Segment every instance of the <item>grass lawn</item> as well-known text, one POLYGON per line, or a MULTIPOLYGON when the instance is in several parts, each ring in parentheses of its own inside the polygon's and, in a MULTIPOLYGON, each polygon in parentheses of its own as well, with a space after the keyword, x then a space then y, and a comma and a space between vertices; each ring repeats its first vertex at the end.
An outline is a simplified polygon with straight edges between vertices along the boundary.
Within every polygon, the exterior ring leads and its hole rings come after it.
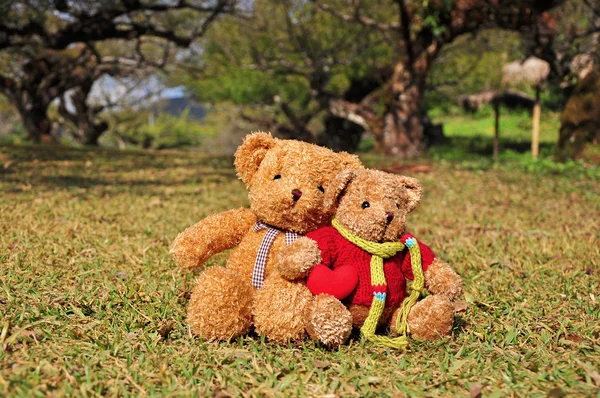
MULTIPOLYGON (((467 158, 483 157, 490 160, 493 151, 494 117, 490 106, 477 113, 471 114, 446 115, 435 118, 435 123, 443 123, 444 132, 448 139, 448 145, 433 150, 433 157, 444 159, 463 160, 467 158)), ((501 109, 499 140, 500 144, 500 159, 509 159, 514 158, 516 154, 531 153, 531 143, 532 120, 530 112, 525 111, 510 111, 501 109)), ((555 144, 558 139, 558 133, 560 128, 559 113, 547 111, 543 113, 540 122, 540 157, 548 157, 553 153, 555 144)))
MULTIPOLYGON (((467 310, 458 317, 452 337, 436 343, 412 342, 408 352, 402 353, 353 340, 338 351, 328 351, 309 341, 300 346, 277 346, 252 335, 230 343, 206 343, 191 336, 185 322, 186 300, 194 275, 176 268, 166 252, 176 233, 203 217, 229 208, 248 205, 243 183, 236 180, 231 158, 206 157, 192 153, 119 152, 0 145, 0 396, 211 395, 284 396, 476 396, 480 388, 485 397, 562 395, 600 396, 600 178, 579 171, 501 166, 494 168, 465 167, 465 163, 431 160, 423 167, 388 166, 421 179, 425 188, 425 200, 409 220, 410 230, 465 277, 467 310)), ((214 257, 209 265, 224 264, 226 253, 214 257)))

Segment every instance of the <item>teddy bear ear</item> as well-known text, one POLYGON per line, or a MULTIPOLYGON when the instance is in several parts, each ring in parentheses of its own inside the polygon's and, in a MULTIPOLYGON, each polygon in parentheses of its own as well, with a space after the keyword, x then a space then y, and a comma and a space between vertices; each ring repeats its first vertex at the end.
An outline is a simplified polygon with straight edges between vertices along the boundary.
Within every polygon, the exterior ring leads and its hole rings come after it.
POLYGON ((422 187, 420 183, 417 179, 411 177, 403 176, 399 176, 400 182, 400 186, 407 198, 407 209, 409 213, 416 208, 420 201, 422 196, 422 187))
POLYGON ((356 170, 347 168, 338 173, 334 179, 330 183, 326 192, 326 196, 324 201, 326 208, 332 208, 337 205, 339 199, 346 188, 351 181, 355 178, 357 174, 356 170))
POLYGON ((346 152, 340 152, 336 154, 340 160, 343 169, 363 169, 364 167, 362 163, 357 155, 350 154, 346 152))
POLYGON ((239 177, 247 186, 257 171, 261 163, 264 159, 267 153, 276 143, 276 139, 272 137, 270 133, 260 132, 248 134, 245 138, 241 146, 239 146, 234 155, 235 159, 234 164, 239 177))

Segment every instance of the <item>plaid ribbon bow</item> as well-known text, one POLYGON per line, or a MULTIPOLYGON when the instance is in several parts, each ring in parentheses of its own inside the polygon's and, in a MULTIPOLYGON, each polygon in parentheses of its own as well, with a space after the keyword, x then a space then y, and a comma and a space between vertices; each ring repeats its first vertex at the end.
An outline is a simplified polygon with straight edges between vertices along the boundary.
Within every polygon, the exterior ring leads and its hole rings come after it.
POLYGON ((252 274, 252 285, 257 288, 261 288, 263 284, 266 265, 268 254, 274 240, 281 232, 285 232, 286 245, 289 245, 297 240, 298 234, 292 231, 283 231, 266 224, 259 220, 256 223, 254 227, 254 231, 258 231, 263 229, 267 229, 267 231, 263 238, 257 254, 252 274))

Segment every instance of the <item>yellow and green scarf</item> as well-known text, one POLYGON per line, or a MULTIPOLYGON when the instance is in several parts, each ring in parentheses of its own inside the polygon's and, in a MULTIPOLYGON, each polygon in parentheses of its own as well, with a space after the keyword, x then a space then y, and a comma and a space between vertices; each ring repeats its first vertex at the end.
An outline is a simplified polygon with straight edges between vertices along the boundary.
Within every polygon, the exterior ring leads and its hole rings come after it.
POLYGON ((418 299, 424 284, 424 277, 421 258, 420 248, 415 238, 409 235, 403 237, 405 241, 379 243, 366 240, 354 234, 343 227, 334 219, 331 224, 344 238, 372 255, 370 263, 371 282, 374 297, 367 317, 361 329, 361 333, 366 340, 389 347, 404 350, 408 344, 407 335, 409 331, 407 318, 410 311, 418 299), (390 258, 408 247, 411 258, 411 265, 414 277, 410 295, 404 299, 396 323, 396 328, 400 336, 393 338, 375 335, 378 322, 385 308, 386 290, 387 285, 384 273, 384 259, 390 258))

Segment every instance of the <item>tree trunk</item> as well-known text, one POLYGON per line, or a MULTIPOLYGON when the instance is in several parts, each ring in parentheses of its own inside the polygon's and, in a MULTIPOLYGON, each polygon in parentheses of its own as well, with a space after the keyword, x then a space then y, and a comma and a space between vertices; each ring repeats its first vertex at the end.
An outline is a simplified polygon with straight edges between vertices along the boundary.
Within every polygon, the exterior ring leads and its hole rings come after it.
POLYGON ((532 122, 532 144, 531 142, 532 157, 537 160, 539 152, 539 133, 541 112, 540 95, 540 85, 538 84, 535 89, 536 89, 535 104, 534 103, 532 122))
POLYGON ((87 105, 87 100, 93 84, 92 80, 79 87, 75 88, 70 96, 71 104, 74 109, 74 113, 70 112, 66 105, 67 101, 65 96, 62 97, 58 109, 60 114, 73 125, 72 134, 75 140, 80 143, 87 146, 99 146, 98 140, 103 133, 108 130, 108 125, 106 122, 99 120, 98 115, 102 108, 95 109, 87 105))
POLYGON ((363 127, 346 119, 329 114, 324 121, 324 132, 318 136, 317 141, 318 144, 325 146, 336 151, 344 151, 352 153, 357 151, 362 135, 365 130, 363 127))
POLYGON ((493 156, 494 162, 498 162, 499 158, 500 146, 499 142, 500 124, 500 101, 496 97, 493 101, 494 112, 495 116, 494 134, 493 149, 493 156))
POLYGON ((40 104, 18 104, 17 107, 27 134, 27 139, 37 143, 54 143, 56 142, 55 138, 51 135, 51 122, 47 114, 47 106, 40 104))
POLYGON ((559 160, 576 159, 582 157, 588 144, 600 144, 600 67, 596 66, 585 78, 579 81, 572 94, 568 100, 560 117, 561 122, 561 126, 558 140, 555 155, 559 160))
POLYGON ((90 126, 90 129, 84 132, 84 139, 83 144, 89 146, 99 146, 99 139, 106 130, 107 132, 109 125, 105 122, 94 123, 94 124, 90 126))
POLYGON ((420 106, 424 89, 424 77, 419 77, 408 71, 403 63, 398 63, 395 68, 391 83, 391 101, 388 105, 383 120, 383 127, 380 135, 376 136, 378 149, 385 155, 406 158, 416 157, 421 154, 425 146, 420 106))

